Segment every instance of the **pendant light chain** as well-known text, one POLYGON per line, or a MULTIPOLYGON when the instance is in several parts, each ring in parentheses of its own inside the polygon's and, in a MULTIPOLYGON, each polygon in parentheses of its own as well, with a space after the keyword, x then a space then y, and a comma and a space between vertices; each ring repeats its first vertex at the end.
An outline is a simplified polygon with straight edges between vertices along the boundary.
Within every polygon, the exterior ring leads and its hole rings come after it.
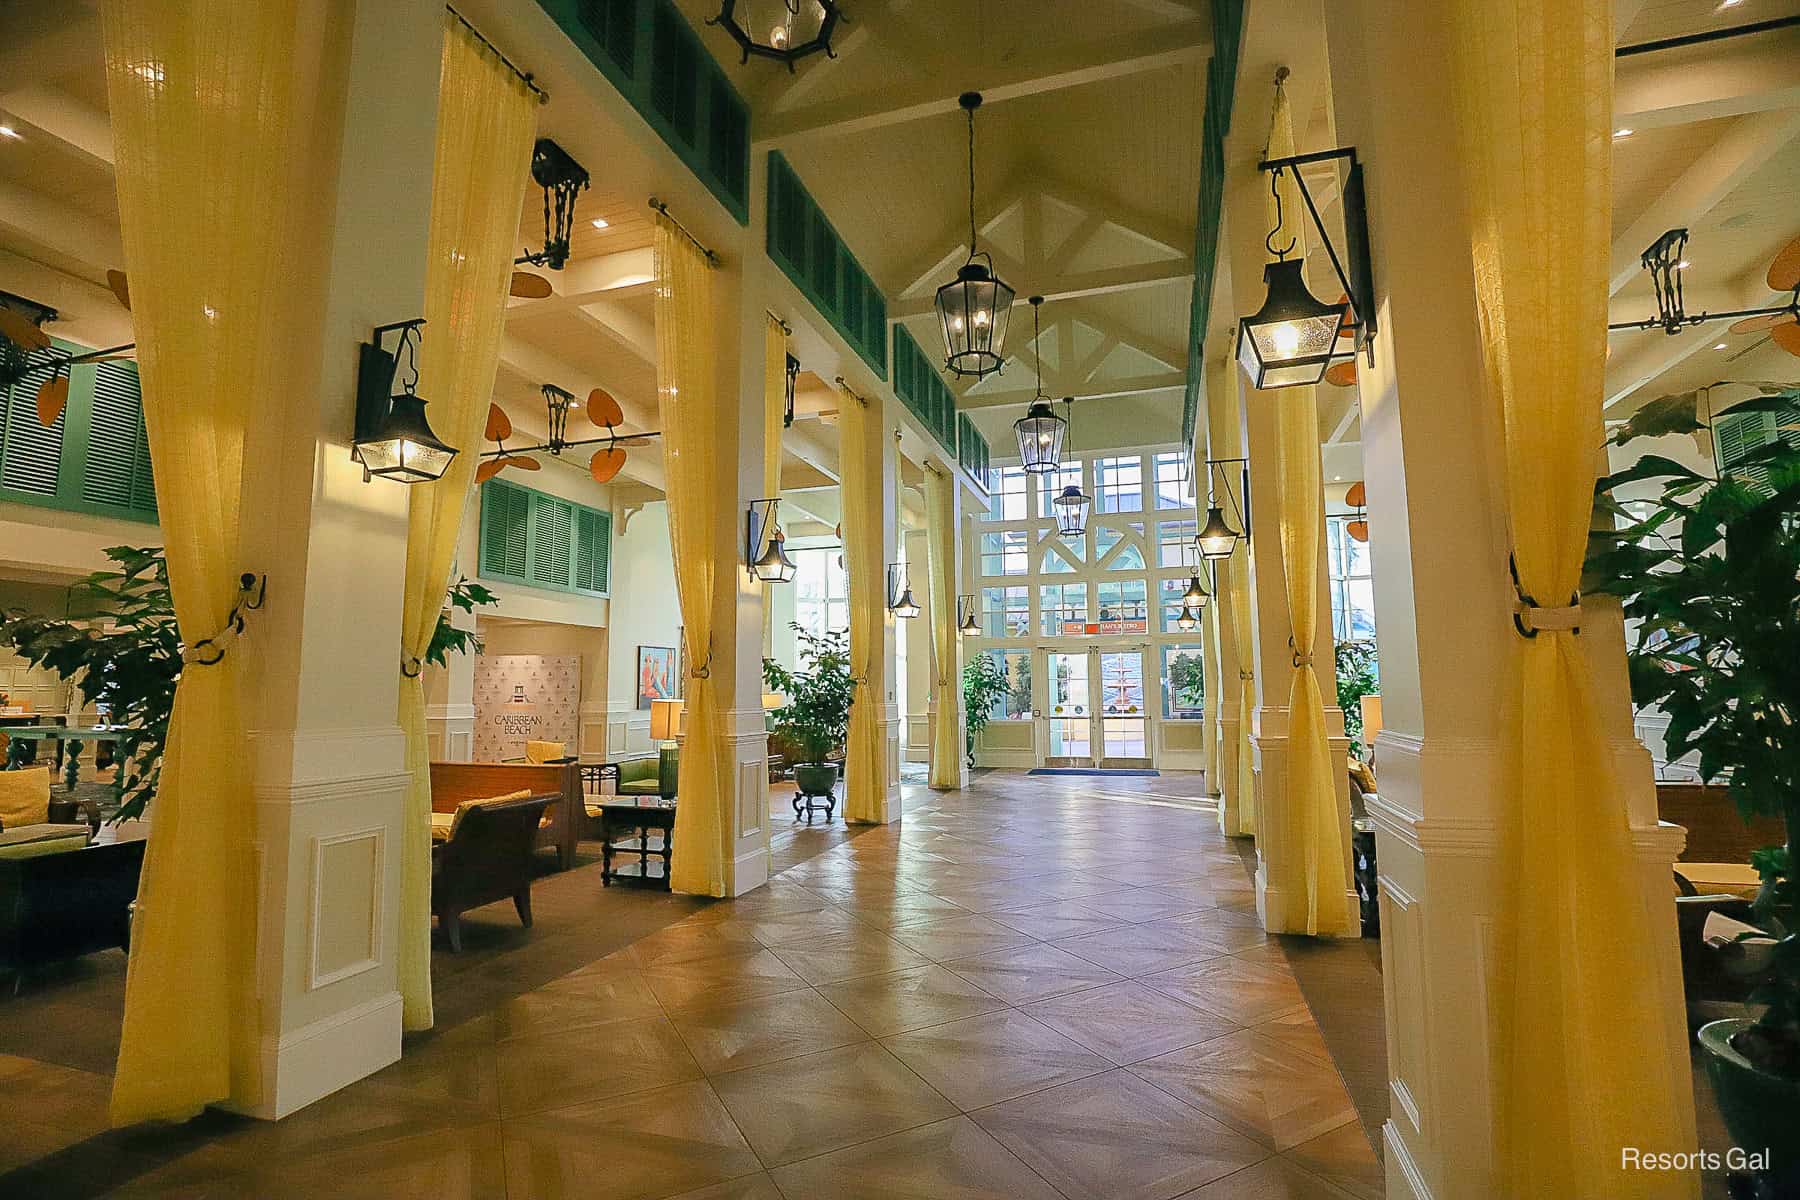
POLYGON ((965 109, 968 127, 968 197, 970 240, 970 260, 975 257, 977 245, 976 198, 976 147, 974 109, 970 107, 965 109))

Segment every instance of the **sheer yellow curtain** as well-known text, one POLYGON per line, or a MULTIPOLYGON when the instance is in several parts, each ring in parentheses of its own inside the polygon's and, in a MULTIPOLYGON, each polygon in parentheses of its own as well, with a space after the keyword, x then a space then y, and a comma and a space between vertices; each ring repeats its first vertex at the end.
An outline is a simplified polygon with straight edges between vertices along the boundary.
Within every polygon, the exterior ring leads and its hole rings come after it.
POLYGON ((239 584, 238 546, 244 431, 259 406, 284 393, 278 357, 291 328, 285 320, 297 223, 330 183, 302 176, 300 145, 326 108, 293 63, 314 56, 333 31, 312 25, 302 46, 298 3, 288 0, 249 5, 230 0, 161 4, 108 0, 103 9, 106 78, 114 138, 116 183, 144 406, 174 605, 185 644, 216 637, 224 656, 190 652, 175 698, 139 889, 111 1114, 114 1123, 187 1118, 212 1101, 256 1099, 259 1053, 255 1014, 253 821, 238 695, 239 665, 248 646, 224 636, 239 584))
MULTIPOLYGON (((1221 679, 1221 687, 1232 689, 1238 723, 1236 735, 1236 772, 1220 779, 1222 789, 1236 798, 1236 827, 1224 829, 1228 836, 1253 836, 1257 829, 1251 733, 1255 701, 1254 646, 1249 585, 1249 542, 1241 535, 1228 559, 1218 561, 1216 606, 1221 638, 1228 640, 1238 669, 1235 679, 1221 679)), ((1228 356, 1215 356, 1207 367, 1207 397, 1210 440, 1215 458, 1242 457, 1241 398, 1236 363, 1228 356)), ((1232 464, 1212 473, 1213 495, 1235 528, 1242 525, 1243 517, 1228 495, 1242 496, 1240 464, 1232 464)))
MULTIPOLYGON (((765 329, 764 374, 763 497, 780 497, 786 393, 787 332, 781 321, 770 313, 765 329)), ((768 658, 772 652, 773 620, 770 585, 765 585, 763 595, 763 656, 768 658)))
POLYGON ((933 661, 933 701, 935 710, 932 723, 928 782, 933 789, 955 789, 961 786, 962 742, 959 636, 957 629, 955 562, 955 481, 948 469, 927 466, 925 484, 928 571, 933 661))
POLYGON ((851 671, 858 680, 851 712, 846 755, 844 819, 855 822, 881 822, 887 785, 886 747, 881 718, 886 694, 884 641, 887 612, 886 564, 883 557, 881 436, 880 415, 868 403, 846 391, 842 395, 839 414, 842 529, 849 590, 851 671))
MULTIPOLYGON (((1339 934, 1347 928, 1348 821, 1342 767, 1333 765, 1323 711, 1324 698, 1312 654, 1317 632, 1318 588, 1324 505, 1316 397, 1312 387, 1289 387, 1260 395, 1257 402, 1277 404, 1277 452, 1280 544, 1293 652, 1289 691, 1285 830, 1290 851, 1281 860, 1279 885, 1287 896, 1287 932, 1339 934)), ((1282 226, 1272 241, 1278 247, 1294 239, 1296 254, 1305 254, 1302 204, 1291 171, 1280 178, 1282 226)), ((1268 155, 1276 159, 1294 154, 1291 111, 1285 92, 1278 84, 1268 155)))
POLYGON ((655 221, 657 377, 668 514, 679 604, 689 664, 671 880, 675 892, 723 897, 732 824, 726 806, 730 764, 720 749, 721 696, 712 678, 712 631, 718 569, 719 525, 735 507, 735 477, 723 476, 717 451, 720 408, 715 356, 715 281, 707 255, 663 213, 655 221))
POLYGON ((432 637, 452 570, 495 378, 507 293, 536 125, 536 96, 465 24, 446 13, 438 99, 419 391, 429 401, 428 416, 439 438, 461 450, 440 480, 410 486, 399 709, 411 779, 403 821, 401 927, 398 955, 404 1027, 411 1032, 433 1024, 430 964, 431 800, 422 660, 432 637))
POLYGON ((1517 638, 1519 700, 1513 707, 1511 794, 1518 806, 1502 818, 1502 890, 1497 899, 1494 1060, 1502 1194, 1588 1198, 1693 1196, 1694 1180, 1683 1172, 1622 1171, 1619 1146, 1679 1151, 1687 1082, 1674 1077, 1664 1056, 1639 1044, 1639 1032, 1662 1025, 1643 892, 1624 802, 1593 701, 1587 663, 1571 623, 1588 528, 1600 445, 1611 206, 1610 150, 1613 37, 1611 5, 1545 0, 1452 0, 1454 74, 1487 389, 1502 418, 1512 548, 1522 592, 1549 610, 1526 614, 1538 635, 1517 638))

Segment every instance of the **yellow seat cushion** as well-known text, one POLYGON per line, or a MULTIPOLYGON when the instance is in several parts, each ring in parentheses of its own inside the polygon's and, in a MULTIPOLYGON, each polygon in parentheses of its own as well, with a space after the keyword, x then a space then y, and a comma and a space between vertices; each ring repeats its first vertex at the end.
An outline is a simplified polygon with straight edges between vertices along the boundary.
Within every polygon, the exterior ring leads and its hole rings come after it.
POLYGON ((1675 862, 1674 869, 1691 883, 1699 895, 1728 894, 1754 900, 1761 887, 1761 877, 1755 869, 1745 864, 1675 862))
POLYGON ((534 741, 527 742, 526 751, 527 762, 542 764, 565 756, 565 743, 560 741, 534 741))
POLYGON ((47 822, 50 796, 50 770, 47 766, 0 772, 0 828, 13 829, 47 822))
POLYGON ((465 813, 475 807, 500 804, 529 798, 532 794, 529 789, 522 789, 508 794, 485 798, 472 799, 461 802, 452 815, 452 819, 445 840, 453 839, 465 813))

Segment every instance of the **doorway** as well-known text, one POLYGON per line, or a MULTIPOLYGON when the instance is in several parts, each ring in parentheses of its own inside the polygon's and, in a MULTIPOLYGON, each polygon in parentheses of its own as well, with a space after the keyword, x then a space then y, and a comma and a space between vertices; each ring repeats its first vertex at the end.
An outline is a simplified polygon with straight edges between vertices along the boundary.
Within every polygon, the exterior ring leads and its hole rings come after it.
POLYGON ((1045 651, 1045 707, 1042 711, 1044 753, 1041 765, 1052 767, 1147 768, 1151 765, 1149 716, 1145 704, 1145 652, 1141 647, 1115 650, 1045 651))

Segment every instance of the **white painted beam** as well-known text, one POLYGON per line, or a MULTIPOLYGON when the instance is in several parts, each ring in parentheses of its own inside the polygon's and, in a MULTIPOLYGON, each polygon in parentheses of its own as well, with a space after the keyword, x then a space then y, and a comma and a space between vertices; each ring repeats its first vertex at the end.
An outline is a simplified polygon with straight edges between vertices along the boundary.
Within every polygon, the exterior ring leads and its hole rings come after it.
MULTIPOLYGON (((1192 263, 1187 260, 1172 260, 1083 272, 1044 276, 1029 272, 1023 266, 1009 273, 996 257, 996 269, 1010 286, 1017 288, 1018 304, 1023 305, 1029 295, 1042 295, 1048 300, 1069 300, 1116 293, 1173 283, 1192 283, 1192 263)), ((919 297, 897 301, 889 307, 889 320, 902 320, 935 313, 933 296, 919 297)))
MULTIPOLYGON (((1658 328, 1642 331, 1615 331, 1610 335, 1614 351, 1606 372, 1605 406, 1607 419, 1630 416, 1630 411, 1616 411, 1615 405, 1696 353, 1709 350, 1722 341, 1730 344, 1726 321, 1690 328, 1671 336, 1658 328)), ((1733 286, 1713 293, 1686 296, 1684 308, 1690 313, 1734 311, 1779 303, 1784 299, 1769 290, 1760 270, 1753 270, 1733 286)), ((1640 314, 1614 314, 1613 320, 1633 320, 1640 314)))
POLYGON ((1689 123, 1702 120, 1800 107, 1800 28, 1789 27, 1732 39, 1619 58, 1615 71, 1614 124, 1635 130, 1689 123))
POLYGON ((121 236, 117 226, 87 215, 67 204, 15 184, 0 181, 0 227, 10 230, 100 272, 125 265, 121 236))
MULTIPOLYGON (((1102 386, 1104 390, 1094 391, 1073 387, 1065 389, 1056 385, 1064 381, 1057 379, 1045 379, 1045 391, 1059 400, 1066 394, 1072 394, 1077 400, 1110 399, 1168 392, 1180 392, 1185 388, 1186 378, 1184 371, 1169 371, 1130 379, 1108 380, 1102 386)), ((967 411, 1027 406, 1035 397, 1035 388, 1024 388, 1015 390, 965 393, 958 397, 957 409, 967 411)))
POLYGON ((112 131, 108 114, 88 106, 65 93, 45 85, 32 85, 0 94, 0 111, 9 114, 18 121, 80 153, 99 165, 111 167, 114 161, 112 131))

